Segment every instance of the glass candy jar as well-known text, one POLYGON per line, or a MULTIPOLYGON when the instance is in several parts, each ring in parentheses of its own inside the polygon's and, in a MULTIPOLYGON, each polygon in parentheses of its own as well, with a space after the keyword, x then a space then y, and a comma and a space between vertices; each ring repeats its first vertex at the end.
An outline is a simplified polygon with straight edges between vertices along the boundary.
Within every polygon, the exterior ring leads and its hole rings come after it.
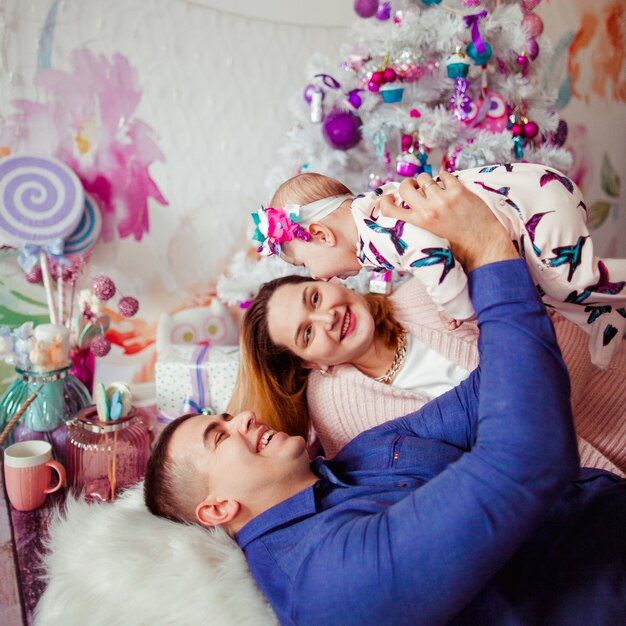
POLYGON ((5 447, 19 441, 38 439, 49 441, 53 447, 55 458, 63 462, 64 458, 67 434, 66 422, 75 416, 82 408, 91 404, 91 396, 81 381, 69 373, 69 367, 46 372, 38 372, 16 369, 16 378, 0 399, 0 430, 1 432, 33 394, 37 394, 17 423, 11 430, 3 445, 5 447))
POLYGON ((114 500, 120 491, 143 479, 149 454, 149 433, 145 423, 138 417, 134 408, 124 417, 106 422, 99 421, 95 405, 81 409, 76 418, 68 423, 69 431, 66 448, 66 461, 68 485, 76 494, 82 493, 88 501, 103 501, 114 500))

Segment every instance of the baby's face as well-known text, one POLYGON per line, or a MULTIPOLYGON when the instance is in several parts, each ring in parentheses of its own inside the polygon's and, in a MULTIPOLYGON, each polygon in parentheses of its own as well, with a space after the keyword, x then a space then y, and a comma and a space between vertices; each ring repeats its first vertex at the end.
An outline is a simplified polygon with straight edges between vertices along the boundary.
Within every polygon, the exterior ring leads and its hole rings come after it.
POLYGON ((305 266, 314 278, 320 280, 328 280, 334 277, 345 278, 358 274, 361 268, 354 250, 339 243, 332 245, 314 239, 308 242, 297 239, 283 243, 281 257, 287 262, 295 266, 305 266))

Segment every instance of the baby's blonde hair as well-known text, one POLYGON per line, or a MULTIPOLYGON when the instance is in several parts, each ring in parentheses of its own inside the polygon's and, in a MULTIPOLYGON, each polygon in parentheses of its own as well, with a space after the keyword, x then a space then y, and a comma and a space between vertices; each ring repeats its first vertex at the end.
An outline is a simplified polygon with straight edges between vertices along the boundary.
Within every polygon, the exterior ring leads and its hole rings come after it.
POLYGON ((283 207, 288 204, 294 204, 305 205, 320 199, 352 193, 344 184, 337 180, 324 175, 313 173, 303 173, 295 176, 282 183, 273 195, 270 206, 275 207, 283 207))

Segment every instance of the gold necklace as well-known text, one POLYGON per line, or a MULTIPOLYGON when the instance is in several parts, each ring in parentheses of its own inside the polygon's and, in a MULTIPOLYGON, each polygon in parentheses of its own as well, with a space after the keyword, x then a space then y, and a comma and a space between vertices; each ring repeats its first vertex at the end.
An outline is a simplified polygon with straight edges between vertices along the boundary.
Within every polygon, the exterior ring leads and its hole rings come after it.
POLYGON ((389 369, 382 375, 375 378, 375 380, 384 384, 390 384, 403 364, 406 355, 407 347, 407 333, 403 328, 398 338, 397 349, 392 363, 389 369))

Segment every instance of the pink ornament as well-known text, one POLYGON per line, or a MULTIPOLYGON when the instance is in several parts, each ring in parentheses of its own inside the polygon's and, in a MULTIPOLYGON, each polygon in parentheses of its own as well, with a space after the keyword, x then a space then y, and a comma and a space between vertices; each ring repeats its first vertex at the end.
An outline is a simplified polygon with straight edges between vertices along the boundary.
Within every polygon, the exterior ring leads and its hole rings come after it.
POLYGON ((538 134, 539 130, 538 125, 532 121, 528 121, 524 126, 524 134, 527 138, 532 139, 538 134))
POLYGON ((368 84, 368 90, 374 93, 375 93, 379 92, 380 88, 380 84, 375 82, 371 79, 368 84))
POLYGON ((525 13, 522 19, 522 26, 529 37, 538 37, 542 34, 544 27, 543 21, 540 16, 535 13, 525 13))
POLYGON ((129 296, 124 296, 126 297, 121 298, 118 304, 118 309, 121 315, 128 318, 133 317, 137 312, 139 308, 139 303, 137 299, 129 296))
POLYGON ((116 291, 116 286, 112 279, 104 275, 100 275, 95 280, 93 286, 93 291, 97 298, 103 301, 107 301, 115 295, 116 291))
POLYGON ((107 355, 111 349, 111 345, 109 341, 103 336, 96 337, 91 343, 90 348, 93 355, 97 357, 103 357, 107 355))
POLYGON ((413 143, 413 138, 411 135, 405 134, 406 135, 402 135, 401 142, 402 151, 407 152, 412 145, 413 143))
POLYGON ((378 9, 378 0, 355 0, 354 5, 354 9, 357 14, 358 15, 363 18, 369 18, 375 15, 378 9))
POLYGON ((396 71, 392 68, 386 68, 383 73, 383 79, 385 83, 390 83, 395 81, 397 76, 396 71))
POLYGON ((412 118, 416 119, 421 117, 421 116, 420 112, 416 109, 411 109, 409 113, 409 116, 412 118))
POLYGON ((524 125, 523 125, 519 123, 515 123, 510 129, 514 137, 515 136, 524 136, 524 125))
POLYGON ((530 59, 534 60, 538 57, 540 48, 538 43, 536 39, 531 37, 527 42, 526 47, 526 51, 530 59))
POLYGON ((40 265, 35 265, 29 272, 25 274, 26 281, 32 284, 40 284, 42 281, 42 273, 40 265))
POLYGON ((525 11, 531 11, 533 10, 540 4, 541 0, 522 0, 521 3, 522 9, 525 11))
POLYGON ((517 56, 517 63, 523 68, 527 68, 529 64, 529 60, 527 56, 523 53, 517 56))
POLYGON ((379 85, 381 85, 385 82, 384 80, 384 76, 383 72, 379 71, 374 71, 371 76, 370 81, 371 81, 379 85))

